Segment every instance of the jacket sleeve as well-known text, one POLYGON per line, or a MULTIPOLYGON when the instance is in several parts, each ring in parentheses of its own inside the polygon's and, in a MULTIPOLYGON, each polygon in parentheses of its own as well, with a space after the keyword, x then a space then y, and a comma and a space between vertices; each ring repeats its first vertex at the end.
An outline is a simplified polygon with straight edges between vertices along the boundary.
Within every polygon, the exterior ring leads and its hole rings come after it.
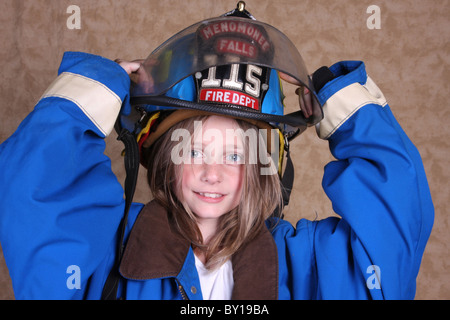
MULTIPOLYGON (((294 273, 302 273, 301 268, 309 270, 315 284, 308 287, 314 298, 329 299, 414 299, 416 280, 424 249, 432 228, 434 212, 427 181, 419 153, 396 121, 381 91, 367 75, 363 62, 348 61, 336 64, 329 69, 338 77, 326 85, 318 94, 324 108, 324 119, 316 129, 320 137, 328 140, 331 151, 336 160, 326 165, 323 180, 323 188, 330 199, 334 210, 341 218, 332 217, 314 222, 302 220, 298 223, 295 233, 288 241, 294 273), (312 260, 298 261, 300 244, 294 238, 310 245, 312 260)), ((301 285, 293 283, 294 291, 301 285)))
POLYGON ((103 153, 105 148, 104 138, 110 133, 123 103, 127 102, 130 83, 129 77, 121 67, 112 61, 89 54, 69 52, 64 55, 57 79, 53 82, 29 115, 20 125, 15 133, 0 146, 0 184, 3 190, 0 196, 0 240, 13 285, 16 299, 57 299, 80 298, 85 296, 90 277, 105 258, 111 245, 124 210, 123 189, 111 170, 110 161, 103 153))

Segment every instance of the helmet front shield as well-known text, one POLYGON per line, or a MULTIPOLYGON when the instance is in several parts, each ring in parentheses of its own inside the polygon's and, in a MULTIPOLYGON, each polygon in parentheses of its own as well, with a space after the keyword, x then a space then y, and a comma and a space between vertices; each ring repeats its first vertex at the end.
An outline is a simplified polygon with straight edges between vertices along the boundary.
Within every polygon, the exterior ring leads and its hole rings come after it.
POLYGON ((143 64, 145 71, 137 80, 131 91, 131 104, 136 105, 151 105, 202 110, 239 117, 255 119, 262 121, 284 123, 296 127, 305 127, 314 125, 324 117, 319 103, 315 104, 312 116, 305 118, 300 111, 283 116, 221 107, 211 110, 211 105, 205 105, 205 103, 165 97, 164 94, 181 81, 200 72, 214 67, 239 64, 254 65, 276 70, 291 76, 314 93, 312 83, 303 60, 293 43, 282 33, 272 26, 255 20, 229 16, 210 19, 194 24, 175 35, 165 42, 149 55, 143 64))

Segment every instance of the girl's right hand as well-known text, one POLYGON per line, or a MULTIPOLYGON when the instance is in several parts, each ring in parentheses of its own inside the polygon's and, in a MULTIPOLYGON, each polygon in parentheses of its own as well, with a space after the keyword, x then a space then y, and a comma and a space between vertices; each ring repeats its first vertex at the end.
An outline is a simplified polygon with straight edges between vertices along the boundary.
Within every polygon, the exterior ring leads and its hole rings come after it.
POLYGON ((154 87, 154 83, 153 79, 144 67, 144 61, 146 64, 146 66, 151 67, 154 62, 145 61, 144 59, 140 59, 132 61, 129 61, 120 59, 116 59, 115 62, 119 64, 127 73, 130 77, 132 81, 138 84, 141 90, 148 93, 153 92, 154 87))
POLYGON ((116 59, 115 62, 119 64, 127 73, 129 75, 133 74, 131 73, 137 73, 140 68, 142 64, 141 63, 145 60, 140 60, 128 61, 120 59, 116 59))

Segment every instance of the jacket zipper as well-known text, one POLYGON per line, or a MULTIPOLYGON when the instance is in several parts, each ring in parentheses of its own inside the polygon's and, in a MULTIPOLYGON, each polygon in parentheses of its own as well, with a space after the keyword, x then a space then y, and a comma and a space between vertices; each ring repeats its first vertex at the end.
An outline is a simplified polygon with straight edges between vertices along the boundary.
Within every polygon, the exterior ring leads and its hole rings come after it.
POLYGON ((179 282, 177 278, 176 280, 178 287, 180 293, 184 301, 185 300, 189 300, 189 298, 188 298, 186 293, 183 287, 180 282, 179 282))

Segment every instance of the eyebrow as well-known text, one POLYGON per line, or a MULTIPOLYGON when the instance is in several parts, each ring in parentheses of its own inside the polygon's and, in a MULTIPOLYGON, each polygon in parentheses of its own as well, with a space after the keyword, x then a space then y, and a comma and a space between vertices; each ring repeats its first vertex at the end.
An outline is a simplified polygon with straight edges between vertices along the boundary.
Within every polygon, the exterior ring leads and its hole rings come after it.
MULTIPOLYGON (((243 146, 243 143, 233 144, 229 143, 224 146, 226 147, 230 147, 243 146)), ((212 143, 214 143, 214 141, 208 142, 204 142, 202 139, 201 146, 203 146, 204 147, 210 145, 212 143)), ((197 141, 193 140, 192 141, 191 145, 195 145, 198 146, 201 144, 197 141)))
MULTIPOLYGON (((228 144, 224 146, 224 150, 235 150, 243 152, 244 151, 244 147, 245 146, 241 145, 228 144)), ((203 151, 208 145, 209 145, 214 142, 206 143, 202 142, 201 145, 197 143, 193 142, 191 145, 191 147, 197 148, 195 147, 201 147, 203 151)))

